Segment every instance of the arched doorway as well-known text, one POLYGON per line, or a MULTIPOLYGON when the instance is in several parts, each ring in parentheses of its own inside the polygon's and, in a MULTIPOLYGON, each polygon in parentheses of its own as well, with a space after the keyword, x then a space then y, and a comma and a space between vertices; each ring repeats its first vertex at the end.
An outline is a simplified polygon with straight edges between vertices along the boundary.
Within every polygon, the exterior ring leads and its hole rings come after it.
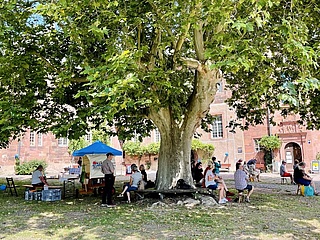
POLYGON ((287 163, 288 167, 292 167, 295 159, 297 159, 300 163, 302 160, 302 153, 300 145, 294 142, 289 142, 291 143, 286 144, 284 149, 285 151, 285 159, 287 163))

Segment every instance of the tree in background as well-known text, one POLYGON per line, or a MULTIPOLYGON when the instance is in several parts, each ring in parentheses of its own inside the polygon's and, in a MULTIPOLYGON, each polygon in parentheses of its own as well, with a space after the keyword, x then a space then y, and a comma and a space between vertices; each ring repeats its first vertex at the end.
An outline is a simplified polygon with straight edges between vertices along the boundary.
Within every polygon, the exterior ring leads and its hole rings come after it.
MULTIPOLYGON (((172 188, 180 177, 192 183, 190 167, 191 140, 198 126, 210 131, 209 108, 215 97, 217 86, 225 78, 233 94, 228 104, 236 109, 238 118, 244 119, 242 128, 263 122, 267 107, 272 111, 280 109, 282 114, 299 113, 302 121, 307 121, 308 127, 320 127, 318 103, 319 99, 318 65, 319 47, 319 4, 316 0, 298 1, 263 0, 259 1, 227 0, 208 1, 204 0, 109 1, 101 0, 90 1, 52 0, 31 1, 21 0, 11 1, 5 0, 0 3, 0 131, 3 146, 28 127, 40 132, 52 131, 57 137, 66 136, 70 139, 76 139, 92 128, 101 129, 118 136, 122 140, 130 139, 136 135, 140 138, 147 136, 153 128, 157 127, 161 135, 157 188, 172 188), (106 121, 110 128, 103 126, 106 121), (287 108, 281 108, 284 103, 287 108)), ((240 123, 234 122, 233 127, 240 123)))
POLYGON ((263 136, 259 141, 259 145, 263 147, 265 154, 265 166, 272 164, 274 153, 275 150, 280 149, 281 145, 281 141, 279 137, 278 136, 270 135, 272 136, 265 135, 267 136, 263 136))

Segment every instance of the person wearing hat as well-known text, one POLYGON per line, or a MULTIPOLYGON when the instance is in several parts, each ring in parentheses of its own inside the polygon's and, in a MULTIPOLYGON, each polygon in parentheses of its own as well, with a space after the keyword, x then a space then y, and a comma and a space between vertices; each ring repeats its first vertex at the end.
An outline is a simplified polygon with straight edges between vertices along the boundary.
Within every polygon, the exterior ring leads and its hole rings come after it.
POLYGON ((112 191, 114 183, 114 166, 112 162, 111 161, 114 155, 111 153, 107 153, 106 156, 107 156, 106 160, 104 160, 101 166, 101 170, 102 172, 105 176, 105 184, 102 196, 102 202, 101 206, 104 207, 114 207, 115 205, 112 201, 112 191))
POLYGON ((130 181, 124 188, 122 192, 118 197, 123 197, 125 192, 127 195, 128 203, 131 203, 130 195, 130 191, 134 191, 138 190, 138 186, 139 184, 142 180, 142 174, 138 171, 138 167, 136 165, 132 165, 132 170, 133 174, 130 177, 130 181))
POLYGON ((293 181, 293 177, 291 173, 287 172, 286 167, 286 160, 285 162, 283 159, 282 164, 280 167, 280 176, 283 177, 290 177, 291 181, 291 184, 295 183, 293 181))

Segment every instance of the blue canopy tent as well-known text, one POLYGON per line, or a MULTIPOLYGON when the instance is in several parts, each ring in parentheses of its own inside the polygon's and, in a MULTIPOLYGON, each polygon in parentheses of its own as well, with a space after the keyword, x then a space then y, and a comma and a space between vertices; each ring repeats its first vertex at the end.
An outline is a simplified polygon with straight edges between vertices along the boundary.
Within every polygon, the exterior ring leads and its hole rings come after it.
MULTIPOLYGON (((74 151, 72 155, 76 157, 82 157, 82 161, 83 171, 88 174, 90 179, 95 178, 103 178, 104 174, 101 172, 101 168, 102 162, 106 159, 106 155, 107 153, 111 153, 116 156, 122 156, 122 151, 113 148, 108 146, 100 141, 97 141, 92 144, 84 148, 74 151)), ((114 158, 112 161, 115 166, 115 163, 114 158)))
POLYGON ((90 154, 104 154, 111 153, 116 156, 122 156, 122 151, 120 151, 111 147, 108 146, 100 141, 97 141, 92 144, 86 147, 79 150, 74 151, 72 155, 75 156, 79 157, 90 154))

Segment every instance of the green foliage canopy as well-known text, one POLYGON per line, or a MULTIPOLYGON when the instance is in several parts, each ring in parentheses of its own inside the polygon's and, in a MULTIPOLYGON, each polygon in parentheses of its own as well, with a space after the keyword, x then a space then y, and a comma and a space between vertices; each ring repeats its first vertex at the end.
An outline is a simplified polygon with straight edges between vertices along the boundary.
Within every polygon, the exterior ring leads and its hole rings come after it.
POLYGON ((58 136, 77 138, 92 128, 106 128, 104 122, 117 127, 106 130, 122 139, 130 139, 136 132, 145 137, 155 125, 161 127, 163 121, 159 120, 159 114, 165 119, 171 119, 173 123, 181 123, 193 117, 194 130, 206 115, 209 105, 204 100, 211 102, 216 90, 202 83, 214 79, 213 85, 224 75, 233 94, 229 102, 237 111, 238 117, 246 119, 245 126, 262 122, 265 116, 265 110, 267 106, 273 111, 280 109, 283 102, 288 108, 282 108, 282 115, 291 112, 300 113, 302 120, 308 121, 308 127, 320 127, 318 119, 320 115, 317 106, 319 98, 318 66, 319 46, 319 2, 314 0, 302 1, 261 0, 177 1, 160 0, 126 1, 101 0, 76 2, 69 0, 45 1, 8 0, 0 2, 0 136, 4 144, 29 127, 41 132, 52 131, 58 136))
POLYGON ((281 141, 279 137, 274 135, 269 136, 265 135, 267 136, 263 136, 259 141, 260 146, 264 147, 267 151, 278 149, 281 147, 281 141))

